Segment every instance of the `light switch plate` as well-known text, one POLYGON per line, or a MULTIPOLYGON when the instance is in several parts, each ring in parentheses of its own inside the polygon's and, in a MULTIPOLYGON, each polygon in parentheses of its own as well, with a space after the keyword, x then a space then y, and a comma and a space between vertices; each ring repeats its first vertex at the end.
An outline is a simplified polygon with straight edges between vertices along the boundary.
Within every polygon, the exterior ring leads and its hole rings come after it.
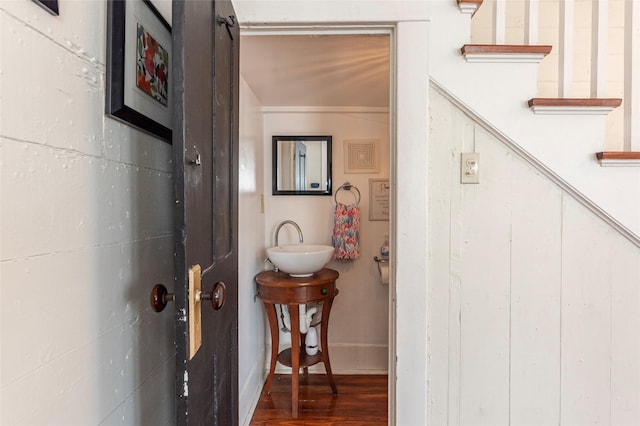
POLYGON ((200 265, 194 265, 189 270, 189 292, 188 296, 189 304, 189 310, 188 314, 189 322, 189 359, 192 359, 200 348, 202 340, 201 321, 201 304, 200 300, 201 286, 201 269, 200 265))
POLYGON ((480 184, 479 176, 480 168, 479 157, 479 153, 461 153, 461 184, 480 184))

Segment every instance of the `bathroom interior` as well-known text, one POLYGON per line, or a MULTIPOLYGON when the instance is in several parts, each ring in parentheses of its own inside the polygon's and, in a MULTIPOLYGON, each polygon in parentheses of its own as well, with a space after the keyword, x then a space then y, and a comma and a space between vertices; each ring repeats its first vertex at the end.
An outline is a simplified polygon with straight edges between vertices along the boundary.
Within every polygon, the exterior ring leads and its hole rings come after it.
MULTIPOLYGON (((392 183, 390 179, 390 135, 392 126, 390 80, 390 34, 382 32, 304 33, 274 31, 256 33, 246 30, 241 39, 240 72, 241 76, 240 101, 241 117, 252 117, 241 124, 240 133, 240 210, 240 253, 253 252, 253 263, 267 271, 274 267, 267 259, 266 249, 275 245, 300 244, 299 228, 306 244, 332 245, 335 205, 358 206, 360 215, 357 259, 331 259, 326 266, 340 273, 336 282, 339 293, 333 302, 328 329, 332 374, 388 374, 390 293, 388 255, 391 230, 389 215, 392 183), (313 140, 307 153, 307 180, 301 187, 303 194, 296 193, 295 183, 281 192, 282 176, 276 178, 272 170, 286 167, 273 159, 274 136, 304 141, 306 135, 328 140, 331 148, 327 164, 319 160, 328 176, 313 174, 313 140), (243 213, 243 209, 260 209, 265 228, 250 222, 243 228, 243 217, 255 217, 255 212, 243 213), (265 238, 260 246, 244 247, 250 234, 262 230, 265 238), (259 148, 254 147, 256 139, 263 141, 259 148)), ((254 303, 246 308, 256 310, 264 329, 265 372, 269 368, 271 341, 262 303, 254 297, 254 303)), ((277 309, 280 349, 291 345, 290 324, 286 309, 277 309)), ((321 363, 308 368, 310 373, 325 374, 321 363)), ((289 374, 292 370, 278 363, 276 373, 289 374)), ((240 328, 247 315, 240 301, 240 328)), ((312 329, 319 321, 318 312, 310 320, 312 329)), ((352 246, 347 257, 354 257, 352 246)))

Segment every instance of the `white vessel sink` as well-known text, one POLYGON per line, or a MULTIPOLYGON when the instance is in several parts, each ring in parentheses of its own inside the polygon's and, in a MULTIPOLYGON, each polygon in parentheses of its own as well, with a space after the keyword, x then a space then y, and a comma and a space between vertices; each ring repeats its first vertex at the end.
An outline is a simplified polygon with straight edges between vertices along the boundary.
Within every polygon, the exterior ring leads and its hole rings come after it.
POLYGON ((281 271, 285 272, 294 277, 307 277, 323 268, 332 258, 335 248, 329 245, 313 244, 302 244, 292 244, 275 247, 267 248, 267 255, 270 261, 281 271))

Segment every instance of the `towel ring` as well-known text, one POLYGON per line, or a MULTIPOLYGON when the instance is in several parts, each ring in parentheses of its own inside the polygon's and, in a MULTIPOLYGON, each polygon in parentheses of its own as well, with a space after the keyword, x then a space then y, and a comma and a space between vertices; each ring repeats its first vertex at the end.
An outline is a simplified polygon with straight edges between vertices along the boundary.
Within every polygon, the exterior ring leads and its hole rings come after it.
POLYGON ((340 193, 340 190, 346 190, 352 192, 354 192, 351 190, 355 190, 356 195, 357 195, 355 203, 349 205, 359 204, 361 198, 361 194, 358 188, 352 185, 348 182, 345 182, 344 184, 339 187, 338 188, 335 193, 334 196, 335 203, 338 204, 337 197, 339 191, 340 193))

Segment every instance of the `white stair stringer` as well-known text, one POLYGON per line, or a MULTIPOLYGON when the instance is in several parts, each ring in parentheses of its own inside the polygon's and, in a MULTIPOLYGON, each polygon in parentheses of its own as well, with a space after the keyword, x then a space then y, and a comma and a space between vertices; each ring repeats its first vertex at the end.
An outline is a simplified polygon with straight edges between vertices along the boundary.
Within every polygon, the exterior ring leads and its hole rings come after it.
POLYGON ((518 63, 467 63, 460 53, 460 47, 469 41, 467 31, 456 31, 460 26, 468 25, 468 17, 462 14, 448 2, 435 1, 430 4, 430 26, 429 69, 430 79, 483 121, 519 146, 525 152, 580 194, 638 239, 640 232, 640 167, 604 168, 599 165, 594 154, 604 150, 605 128, 605 116, 587 115, 536 115, 527 107, 527 101, 536 96, 538 64, 518 63))

